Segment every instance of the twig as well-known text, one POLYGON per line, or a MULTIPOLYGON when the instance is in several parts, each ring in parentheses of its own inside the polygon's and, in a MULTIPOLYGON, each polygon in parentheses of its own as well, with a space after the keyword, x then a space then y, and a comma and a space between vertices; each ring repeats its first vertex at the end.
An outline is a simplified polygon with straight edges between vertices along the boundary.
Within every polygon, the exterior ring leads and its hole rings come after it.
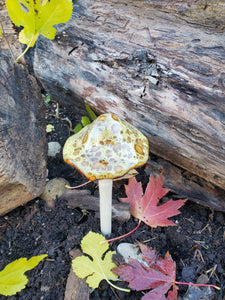
POLYGON ((120 299, 117 294, 114 288, 110 286, 111 289, 117 300, 121 300, 120 299))
POLYGON ((12 57, 15 63, 16 59, 14 55, 10 45, 5 35, 5 32, 1 22, 0 23, 1 30, 2 32, 2 36, 5 40, 6 42, 12 57))
POLYGON ((205 265, 205 261, 200 250, 198 249, 196 249, 194 254, 193 259, 195 259, 197 255, 201 258, 202 261, 205 265))

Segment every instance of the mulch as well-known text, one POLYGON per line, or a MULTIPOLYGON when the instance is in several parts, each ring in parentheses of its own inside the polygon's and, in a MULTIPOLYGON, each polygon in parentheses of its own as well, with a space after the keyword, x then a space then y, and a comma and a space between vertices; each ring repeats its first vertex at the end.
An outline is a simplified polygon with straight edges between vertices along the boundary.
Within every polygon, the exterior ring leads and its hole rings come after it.
MULTIPOLYGON (((95 212, 89 210, 84 214, 81 207, 71 207, 65 202, 56 198, 54 207, 49 207, 44 200, 37 198, 23 206, 17 208, 4 216, 0 217, 0 271, 6 265, 16 259, 23 257, 29 257, 46 253, 49 256, 34 269, 26 273, 29 279, 26 288, 14 296, 8 297, 1 296, 0 299, 63 300, 68 276, 71 266, 71 258, 69 253, 73 249, 80 249, 80 241, 89 231, 100 232, 99 220, 95 216, 95 212)), ((214 299, 220 300, 224 299, 225 267, 225 217, 223 213, 216 212, 188 201, 180 210, 181 214, 170 219, 178 225, 176 226, 151 228, 142 223, 138 230, 122 241, 136 244, 138 240, 157 250, 159 255, 163 257, 168 250, 176 264, 176 280, 195 283, 201 274, 206 274, 211 284, 223 287, 220 291, 215 291, 214 299)), ((73 128, 79 121, 81 116, 74 116, 70 108, 59 108, 59 116, 56 115, 56 104, 52 101, 47 107, 46 123, 54 125, 54 131, 47 134, 49 141, 57 141, 63 146, 70 133, 70 123, 67 119, 71 120, 73 128)), ((64 163, 61 152, 56 157, 48 159, 48 179, 62 177, 68 180, 72 186, 87 181, 80 173, 64 163)), ((140 299, 145 293, 133 291, 129 294, 112 289, 104 280, 97 289, 90 294, 90 299, 121 299, 140 299)), ((137 221, 132 216, 129 221, 124 223, 113 220, 112 237, 121 236, 137 226, 137 221)), ((124 181, 117 185, 113 191, 113 198, 124 197, 124 181)), ((139 171, 138 180, 142 182, 145 189, 148 178, 143 167, 139 171)), ((179 297, 183 298, 188 286, 179 286, 179 297)), ((93 194, 97 194, 97 187, 94 182, 87 186, 93 194)), ((115 250, 120 241, 116 241, 110 245, 111 249, 115 250)), ((170 193, 167 197, 177 199, 176 195, 170 193)))

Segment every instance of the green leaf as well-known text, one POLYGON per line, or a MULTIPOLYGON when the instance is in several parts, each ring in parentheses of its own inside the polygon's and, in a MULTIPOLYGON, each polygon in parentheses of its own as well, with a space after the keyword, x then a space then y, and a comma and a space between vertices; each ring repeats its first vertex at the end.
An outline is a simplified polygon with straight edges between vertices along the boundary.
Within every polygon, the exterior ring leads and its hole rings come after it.
MULTIPOLYGON (((91 122, 89 118, 90 117, 84 116, 81 119, 81 121, 82 125, 80 124, 76 125, 74 129, 73 128, 74 133, 78 133, 82 128, 88 125, 92 123, 91 122), (83 127, 81 126, 83 125, 83 127)), ((85 107, 87 111, 87 112, 92 120, 93 122, 97 117, 91 108, 86 104, 85 103, 85 107)))
POLYGON ((3 36, 1 28, 1 25, 0 28, 0 36, 4 37, 3 36))
POLYGON ((84 116, 81 118, 81 122, 83 126, 84 127, 90 124, 91 123, 90 119, 86 116, 84 116))
POLYGON ((13 23, 17 26, 23 26, 24 28, 19 35, 19 41, 24 44, 27 44, 26 52, 29 48, 29 47, 33 47, 39 35, 40 34, 47 38, 52 39, 55 37, 56 29, 52 27, 54 25, 66 22, 70 19, 72 12, 72 0, 44 0, 42 4, 40 0, 6 0, 6 4, 9 15, 13 23))
POLYGON ((109 246, 108 243, 101 243, 105 241, 105 237, 103 235, 96 233, 90 231, 86 236, 82 239, 81 244, 82 251, 92 257, 92 261, 88 256, 82 256, 75 258, 72 262, 72 267, 75 274, 80 278, 86 278, 87 283, 90 287, 94 289, 98 287, 100 282, 104 279, 111 284, 108 279, 117 280, 117 276, 110 270, 116 266, 112 261, 112 257, 115 251, 108 251, 103 258, 104 253, 108 250, 109 246))
POLYGON ((46 96, 44 101, 47 106, 51 100, 50 95, 48 95, 46 96))
POLYGON ((77 133, 83 128, 81 124, 77 124, 73 130, 74 133, 77 133))
POLYGON ((15 294, 25 288, 26 285, 28 281, 27 277, 24 273, 27 271, 32 269, 38 265, 41 260, 45 258, 48 255, 46 254, 38 256, 35 256, 27 260, 27 258, 21 258, 17 260, 14 261, 6 266, 0 273, 0 294, 4 295, 5 296, 10 296, 15 294))
POLYGON ((98 117, 96 115, 90 107, 89 105, 85 104, 86 111, 87 111, 93 122, 96 118, 98 117))

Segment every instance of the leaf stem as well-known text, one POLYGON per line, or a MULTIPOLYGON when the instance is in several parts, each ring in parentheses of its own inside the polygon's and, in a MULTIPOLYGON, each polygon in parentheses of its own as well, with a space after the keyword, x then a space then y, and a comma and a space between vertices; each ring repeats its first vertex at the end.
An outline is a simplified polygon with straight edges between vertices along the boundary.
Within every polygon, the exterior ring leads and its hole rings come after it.
POLYGON ((126 292, 130 292, 130 289, 122 288, 115 285, 106 278, 105 279, 108 283, 110 285, 116 289, 122 291, 126 292))
POLYGON ((93 181, 90 180, 82 184, 77 186, 71 187, 67 185, 66 186, 67 189, 74 189, 82 187, 86 185, 91 182, 93 181))
POLYGON ((191 283, 181 282, 175 281, 175 284, 186 285, 198 286, 207 287, 207 286, 212 287, 218 290, 220 290, 220 287, 214 286, 216 285, 208 284, 197 284, 191 283))
POLYGON ((30 41, 23 53, 16 59, 16 63, 17 62, 21 59, 20 58, 24 56, 30 47, 31 43, 32 43, 35 36, 34 34, 30 41))
POLYGON ((103 243, 110 242, 123 238, 128 236, 138 229, 141 223, 141 220, 139 220, 138 224, 134 229, 127 233, 121 236, 107 240, 100 242, 103 243))

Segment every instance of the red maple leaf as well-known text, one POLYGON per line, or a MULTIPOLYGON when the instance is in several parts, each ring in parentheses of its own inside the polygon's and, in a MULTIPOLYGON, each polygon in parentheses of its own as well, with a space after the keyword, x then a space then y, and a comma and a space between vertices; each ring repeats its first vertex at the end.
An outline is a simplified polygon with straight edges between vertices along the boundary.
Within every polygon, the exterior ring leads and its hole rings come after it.
POLYGON ((184 205, 184 204, 187 199, 183 200, 175 200, 177 201, 170 200, 162 205, 157 205, 160 199, 168 193, 169 189, 163 188, 163 176, 159 174, 156 178, 151 174, 150 179, 148 184, 144 196, 141 183, 137 182, 135 178, 130 178, 128 185, 125 185, 126 195, 127 193, 127 198, 121 198, 120 200, 123 202, 129 203, 131 208, 130 213, 135 217, 152 227, 163 226, 173 226, 177 224, 167 219, 180 213, 179 208, 184 205))
POLYGON ((129 282, 129 286, 130 288, 138 291, 152 289, 147 293, 146 293, 142 300, 177 300, 177 295, 178 287, 175 283, 176 269, 176 263, 172 259, 168 251, 164 258, 158 257, 156 251, 145 245, 139 242, 139 246, 143 255, 142 258, 143 262, 134 259, 130 259, 128 264, 121 265, 118 267, 112 270, 115 274, 119 275, 122 280, 129 282), (173 290, 167 291, 172 287, 173 290), (168 292, 167 297, 164 295, 168 292))

